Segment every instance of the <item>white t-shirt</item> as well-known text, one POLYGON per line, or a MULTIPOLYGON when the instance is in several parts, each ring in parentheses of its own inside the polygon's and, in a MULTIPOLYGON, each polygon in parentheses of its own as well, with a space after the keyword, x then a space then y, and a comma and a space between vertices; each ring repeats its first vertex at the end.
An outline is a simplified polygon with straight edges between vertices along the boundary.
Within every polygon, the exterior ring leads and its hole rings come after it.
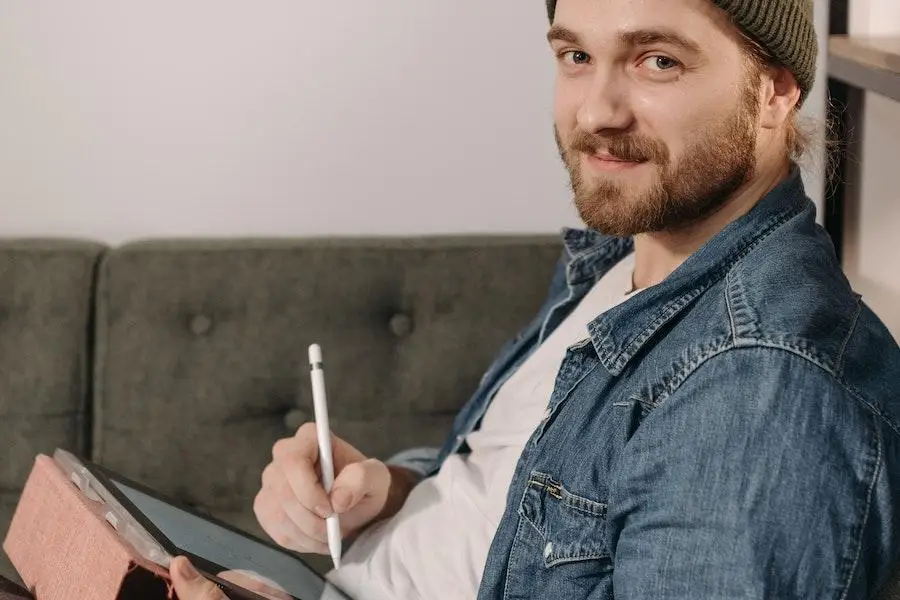
POLYGON ((575 309, 500 388, 485 415, 480 428, 466 436, 471 453, 450 455, 437 474, 416 486, 397 515, 366 530, 343 556, 341 569, 329 574, 329 578, 350 595, 360 600, 428 599, 470 600, 476 597, 490 545, 504 512, 509 485, 522 450, 547 409, 559 367, 568 347, 588 338, 587 324, 604 312, 631 297, 634 260, 632 255, 619 263, 591 289, 575 309))

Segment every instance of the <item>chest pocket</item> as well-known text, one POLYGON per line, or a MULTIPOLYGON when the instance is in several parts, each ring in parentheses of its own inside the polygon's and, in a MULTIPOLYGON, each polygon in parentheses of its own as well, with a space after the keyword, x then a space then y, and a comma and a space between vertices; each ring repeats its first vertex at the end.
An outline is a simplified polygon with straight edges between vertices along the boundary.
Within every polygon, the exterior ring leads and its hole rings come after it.
POLYGON ((572 562, 610 559, 606 537, 606 504, 577 495, 567 490, 550 476, 539 472, 532 472, 519 508, 519 515, 537 531, 543 540, 543 560, 546 567, 572 562))

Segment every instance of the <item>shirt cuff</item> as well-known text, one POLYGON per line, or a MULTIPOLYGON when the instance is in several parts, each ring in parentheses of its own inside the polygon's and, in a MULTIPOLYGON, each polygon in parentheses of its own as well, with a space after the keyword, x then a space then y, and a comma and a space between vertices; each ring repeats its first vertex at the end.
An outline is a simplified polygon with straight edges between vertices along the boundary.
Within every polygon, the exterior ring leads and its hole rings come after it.
POLYGON ((420 448, 412 448, 396 454, 387 460, 384 464, 405 468, 413 472, 423 479, 429 476, 432 472, 440 452, 439 448, 427 447, 420 448))

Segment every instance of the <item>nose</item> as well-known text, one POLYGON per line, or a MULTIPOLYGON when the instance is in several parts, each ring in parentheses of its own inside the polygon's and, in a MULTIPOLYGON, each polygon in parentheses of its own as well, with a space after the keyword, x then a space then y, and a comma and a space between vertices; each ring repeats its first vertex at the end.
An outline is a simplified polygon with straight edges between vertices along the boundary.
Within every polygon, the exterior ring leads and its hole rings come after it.
POLYGON ((619 133, 632 127, 634 120, 634 115, 629 103, 626 88, 626 84, 613 74, 598 72, 588 88, 577 113, 578 126, 584 131, 592 134, 619 133))

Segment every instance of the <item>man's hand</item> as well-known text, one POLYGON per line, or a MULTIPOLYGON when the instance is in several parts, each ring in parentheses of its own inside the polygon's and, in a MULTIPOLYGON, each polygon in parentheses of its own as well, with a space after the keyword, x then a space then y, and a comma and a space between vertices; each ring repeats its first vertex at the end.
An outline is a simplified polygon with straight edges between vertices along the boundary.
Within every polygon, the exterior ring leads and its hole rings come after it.
POLYGON ((171 561, 170 570, 170 575, 178 600, 229 600, 219 587, 209 580, 203 577, 197 572, 185 557, 177 557, 171 561))
POLYGON ((389 467, 379 460, 367 458, 355 448, 336 436, 332 436, 332 449, 335 471, 335 480, 330 497, 324 490, 319 473, 319 455, 315 424, 307 423, 299 428, 293 437, 280 440, 273 447, 273 460, 263 471, 261 489, 254 500, 254 512, 262 528, 277 544, 294 551, 328 554, 325 518, 334 512, 339 515, 343 537, 351 537, 376 520, 390 517, 399 510, 416 481, 415 475, 404 469, 389 467))
MULTIPOLYGON (((179 600, 229 600, 219 587, 196 571, 186 557, 175 557, 170 566, 170 574, 176 594, 179 600)), ((245 571, 234 570, 220 573, 219 577, 270 600, 291 600, 291 596, 275 584, 267 581, 256 573, 245 571)))
POLYGON ((218 577, 228 581, 237 585, 244 589, 249 590, 269 600, 294 600, 285 590, 275 583, 254 572, 243 570, 230 570, 219 573, 218 577))

